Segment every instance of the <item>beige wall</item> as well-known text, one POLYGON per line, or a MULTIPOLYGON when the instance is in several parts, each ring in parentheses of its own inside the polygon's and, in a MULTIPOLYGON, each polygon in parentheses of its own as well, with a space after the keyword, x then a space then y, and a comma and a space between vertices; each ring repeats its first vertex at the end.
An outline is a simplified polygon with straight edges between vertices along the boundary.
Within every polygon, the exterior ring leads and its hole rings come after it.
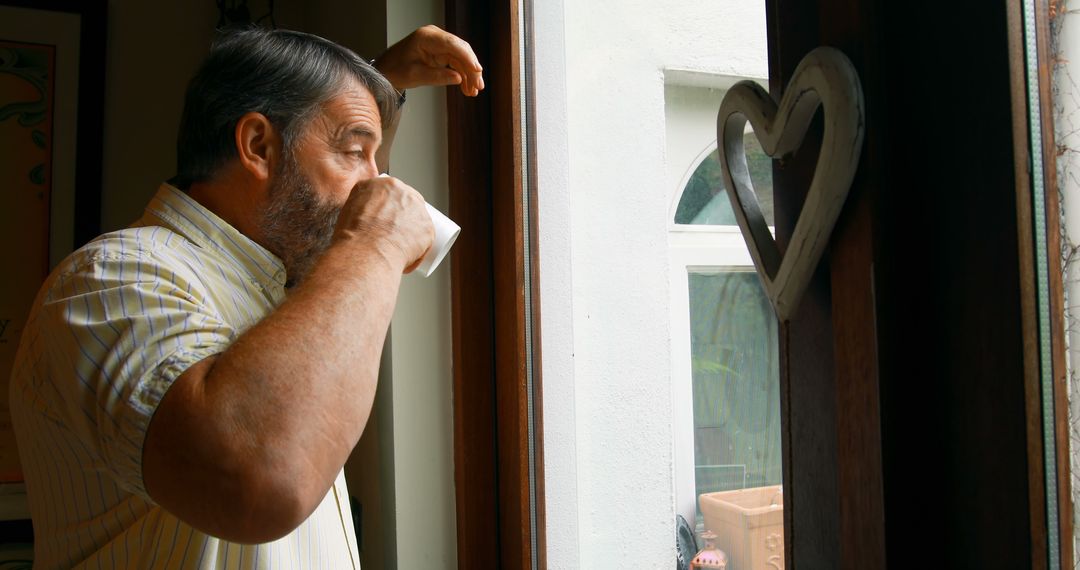
POLYGON ((113 230, 126 226, 138 217, 160 182, 172 176, 175 170, 175 141, 185 85, 207 50, 217 18, 213 2, 113 0, 109 2, 106 77, 102 223, 103 230, 113 230))
MULTIPOLYGON (((404 277, 392 327, 393 395, 393 453, 397 568, 456 569, 456 510, 454 489, 450 283, 451 253, 428 279, 415 275, 404 277)), ((430 204, 444 212, 448 210, 448 186, 446 88, 422 88, 409 91, 406 110, 398 130, 391 158, 391 172, 419 190, 430 204)), ((395 0, 387 4, 387 31, 389 42, 397 41, 424 23, 442 24, 443 0, 395 0)))
MULTIPOLYGON (((159 183, 175 174, 175 140, 187 82, 208 50, 218 19, 217 7, 209 0, 198 2, 175 0, 111 0, 108 4, 108 25, 102 209, 102 228, 107 231, 124 227, 137 218, 159 183)), ((350 2, 346 0, 280 0, 275 3, 275 19, 279 27, 300 29, 324 36, 348 46, 366 57, 373 57, 385 47, 385 5, 381 2, 350 2)), ((251 0, 251 14, 257 18, 266 12, 266 0, 251 0)))

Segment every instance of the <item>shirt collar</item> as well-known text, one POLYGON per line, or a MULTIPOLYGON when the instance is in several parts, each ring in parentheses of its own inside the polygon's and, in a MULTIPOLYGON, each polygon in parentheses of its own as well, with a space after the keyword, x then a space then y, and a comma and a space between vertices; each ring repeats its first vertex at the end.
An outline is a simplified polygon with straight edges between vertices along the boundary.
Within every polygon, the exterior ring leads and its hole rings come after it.
POLYGON ((216 250, 247 271, 251 278, 259 284, 272 290, 283 290, 286 280, 286 272, 283 262, 276 256, 252 240, 185 193, 168 183, 163 183, 145 210, 143 223, 167 227, 203 248, 216 250))

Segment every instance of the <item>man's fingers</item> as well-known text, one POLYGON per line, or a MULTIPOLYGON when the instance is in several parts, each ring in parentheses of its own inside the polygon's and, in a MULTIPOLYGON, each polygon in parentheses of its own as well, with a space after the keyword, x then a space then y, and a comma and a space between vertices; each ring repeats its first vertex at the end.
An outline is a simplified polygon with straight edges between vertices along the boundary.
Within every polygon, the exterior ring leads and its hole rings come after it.
MULTIPOLYGON (((465 93, 474 96, 478 95, 484 88, 484 83, 482 74, 478 72, 468 75, 468 80, 469 88, 473 91, 470 93, 465 93)), ((464 90, 464 84, 463 86, 463 92, 464 90)))
POLYGON ((420 264, 424 261, 424 257, 427 255, 431 248, 430 246, 423 254, 412 263, 403 270, 402 274, 409 274, 418 268, 420 264))
POLYGON ((462 74, 450 68, 439 68, 441 69, 430 70, 427 74, 427 83, 431 85, 456 85, 462 83, 463 79, 462 74))
POLYGON ((482 68, 477 57, 469 44, 461 38, 447 32, 443 32, 443 36, 445 53, 451 58, 458 61, 461 65, 462 71, 469 72, 481 72, 482 68))
POLYGON ((460 83, 463 94, 470 96, 476 96, 484 87, 482 75, 483 68, 471 46, 464 40, 454 35, 440 30, 444 53, 434 56, 438 64, 448 66, 457 71, 461 77, 460 83))
POLYGON ((391 48, 380 62, 380 69, 399 90, 425 85, 436 86, 459 85, 463 95, 476 96, 484 88, 483 69, 472 47, 464 40, 433 25, 421 28, 391 48))
POLYGON ((336 239, 376 238, 385 248, 384 253, 389 253, 394 260, 400 254, 403 268, 408 272, 414 268, 430 248, 434 233, 430 217, 423 205, 424 200, 421 194, 399 179, 386 175, 381 175, 357 184, 343 207, 335 229, 336 239))
POLYGON ((436 62, 443 67, 440 68, 444 71, 453 71, 452 80, 443 81, 437 84, 444 85, 451 85, 460 84, 463 94, 470 96, 476 96, 484 87, 482 72, 477 69, 467 62, 457 58, 437 58, 436 62))
POLYGON ((476 96, 484 87, 482 73, 477 63, 475 67, 467 62, 460 59, 450 59, 448 65, 459 74, 460 81, 452 84, 460 83, 462 92, 468 96, 476 96))

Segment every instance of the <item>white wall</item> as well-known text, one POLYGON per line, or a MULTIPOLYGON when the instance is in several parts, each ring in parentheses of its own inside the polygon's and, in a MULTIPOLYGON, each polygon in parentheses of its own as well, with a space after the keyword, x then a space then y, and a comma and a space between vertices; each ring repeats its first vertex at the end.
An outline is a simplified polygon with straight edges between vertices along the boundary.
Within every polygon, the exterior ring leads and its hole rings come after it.
POLYGON ((576 392, 575 388, 571 241, 573 237, 570 221, 569 167, 566 83, 566 52, 562 0, 533 2, 535 107, 537 174, 537 201, 538 243, 541 320, 543 415, 546 538, 548 567, 554 570, 579 567, 581 537, 579 523, 576 392))
POLYGON ((767 68, 763 3, 750 0, 711 2, 578 0, 538 3, 535 14, 540 230, 546 491, 549 561, 552 568, 611 568, 611 556, 620 556, 632 568, 669 568, 674 562, 674 482, 667 239, 669 196, 665 162, 664 70, 674 68, 742 76, 765 77, 767 68))

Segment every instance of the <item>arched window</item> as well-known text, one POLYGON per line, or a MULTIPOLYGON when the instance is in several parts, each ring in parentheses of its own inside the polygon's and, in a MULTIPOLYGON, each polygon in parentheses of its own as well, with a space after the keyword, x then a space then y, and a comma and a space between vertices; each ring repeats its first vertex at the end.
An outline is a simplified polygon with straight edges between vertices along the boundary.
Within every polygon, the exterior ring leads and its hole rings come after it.
MULTIPOLYGON (((685 182, 675 210, 673 223, 680 225, 709 225, 736 226, 737 222, 724 186, 717 149, 715 142, 696 159, 696 166, 685 182)), ((767 223, 770 227, 774 225, 773 214, 771 159, 765 154, 753 132, 749 131, 743 136, 748 168, 758 199, 767 223)))

